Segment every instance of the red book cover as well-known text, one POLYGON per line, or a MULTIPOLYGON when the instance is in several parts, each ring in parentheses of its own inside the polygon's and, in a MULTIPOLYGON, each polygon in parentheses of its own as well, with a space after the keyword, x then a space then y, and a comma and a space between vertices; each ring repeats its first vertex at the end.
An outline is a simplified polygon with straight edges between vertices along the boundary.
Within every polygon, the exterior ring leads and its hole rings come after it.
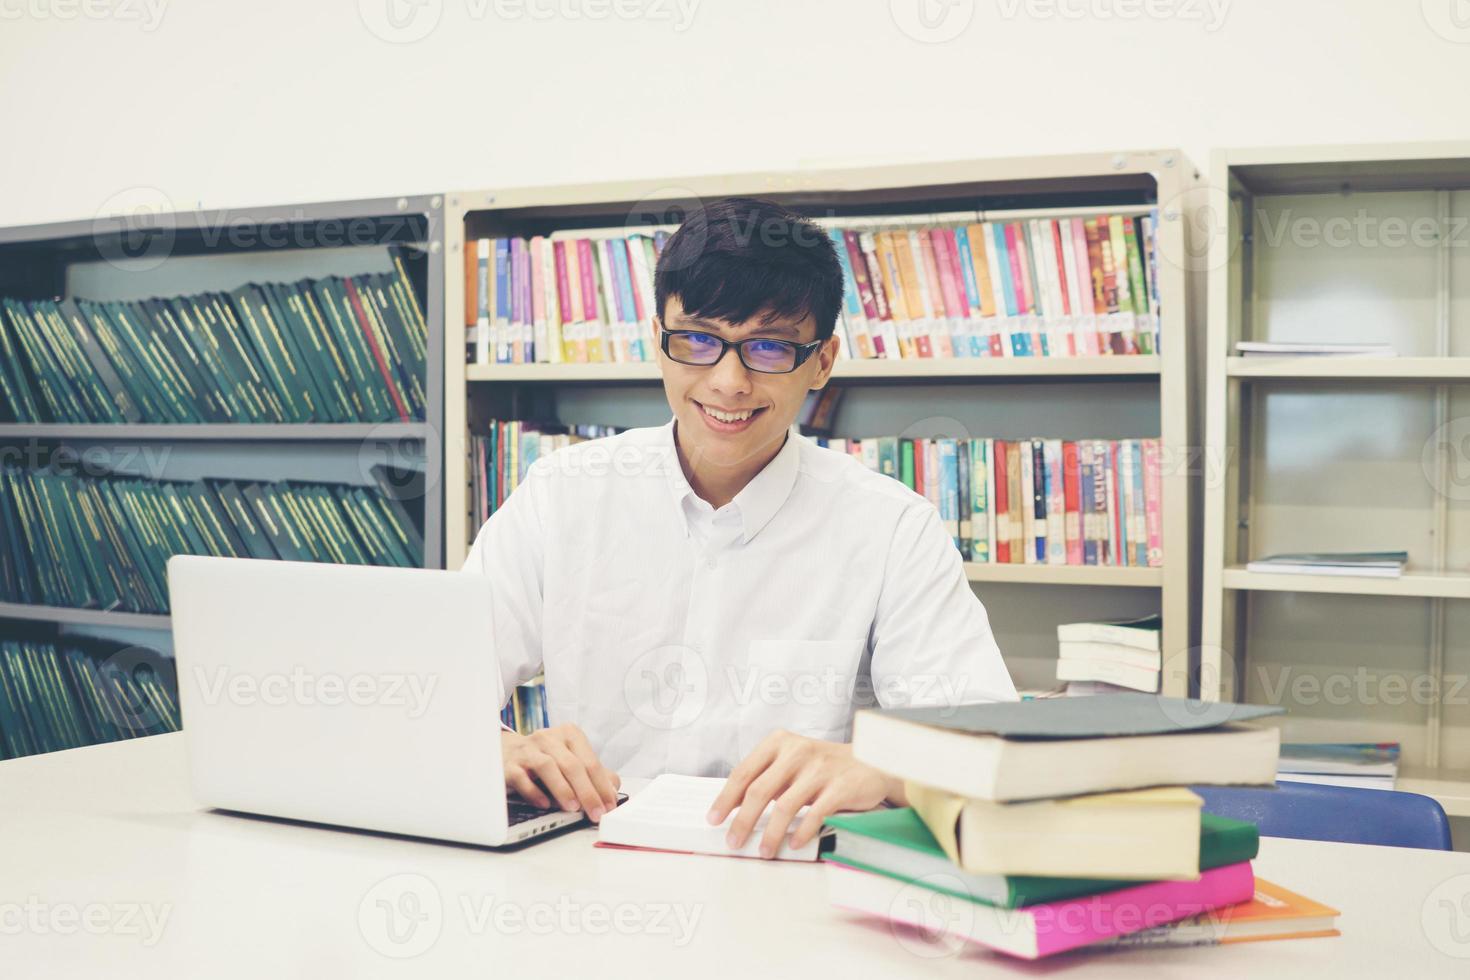
POLYGON ((410 421, 411 414, 398 389, 398 384, 394 378, 372 329, 352 280, 348 277, 343 277, 342 282, 368 346, 386 383, 387 388, 398 410, 403 421, 410 421))
MULTIPOLYGON (((1016 223, 1006 223, 1004 227, 1007 246, 1007 255, 1011 269, 1013 285, 1016 294, 1021 315, 1035 314, 1034 302, 1029 290, 1029 275, 1022 263, 1021 250, 1023 236, 1017 235, 1016 223)), ((1035 355, 1040 351, 1033 351, 1035 355)))
POLYGON ((912 441, 914 463, 913 467, 914 479, 914 491, 919 495, 927 498, 926 489, 926 440, 916 439, 912 441))
POLYGON ((991 464, 994 471, 995 498, 993 505, 997 524, 996 539, 993 543, 996 563, 1010 563, 1010 551, 1009 506, 1007 480, 1006 442, 997 439, 993 442, 991 464))
POLYGON ((1080 472, 1078 443, 1066 440, 1063 444, 1063 475, 1067 564, 1074 565, 1084 565, 1081 529, 1080 472))
POLYGON ((1071 316, 1075 312, 1072 307, 1069 287, 1060 229, 1057 220, 1049 220, 1048 225, 1051 239, 1055 252, 1062 303, 1062 309, 1063 315, 1071 316))

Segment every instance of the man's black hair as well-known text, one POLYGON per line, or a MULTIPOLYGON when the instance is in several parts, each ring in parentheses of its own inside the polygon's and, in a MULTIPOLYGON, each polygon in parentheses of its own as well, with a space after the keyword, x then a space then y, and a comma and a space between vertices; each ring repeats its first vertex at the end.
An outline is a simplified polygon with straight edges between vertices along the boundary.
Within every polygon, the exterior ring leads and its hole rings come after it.
POLYGON ((814 320, 820 341, 832 337, 843 299, 843 272, 831 237, 814 222, 771 201, 741 197, 721 200, 691 211, 665 245, 655 270, 655 301, 659 316, 663 317, 668 297, 677 296, 688 315, 740 324, 759 314, 762 325, 788 318, 799 320, 810 314, 814 320))

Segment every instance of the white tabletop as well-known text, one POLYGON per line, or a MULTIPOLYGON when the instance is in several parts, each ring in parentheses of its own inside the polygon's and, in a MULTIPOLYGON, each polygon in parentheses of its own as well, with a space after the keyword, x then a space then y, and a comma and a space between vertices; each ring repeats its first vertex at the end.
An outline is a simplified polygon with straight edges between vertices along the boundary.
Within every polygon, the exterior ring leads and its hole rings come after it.
POLYGON ((310 978, 476 975, 484 977, 712 977, 785 978, 1020 976, 1060 972, 1099 977, 1202 977, 1470 977, 1470 854, 1266 839, 1255 867, 1259 875, 1341 909, 1342 937, 1071 956, 1032 965, 970 949, 957 954, 828 906, 821 866, 596 849, 593 831, 584 830, 508 853, 199 811, 186 791, 182 736, 164 736, 0 763, 0 973, 8 977, 310 978))

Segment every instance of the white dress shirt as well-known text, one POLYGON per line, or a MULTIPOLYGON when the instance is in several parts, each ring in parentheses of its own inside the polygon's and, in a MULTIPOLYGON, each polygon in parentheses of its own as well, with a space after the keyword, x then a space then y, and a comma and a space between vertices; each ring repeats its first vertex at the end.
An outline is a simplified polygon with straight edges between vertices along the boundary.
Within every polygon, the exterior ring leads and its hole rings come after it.
POLYGON ((773 460, 728 504, 717 511, 693 492, 678 463, 672 422, 562 449, 532 464, 525 479, 481 529, 463 569, 486 576, 505 699, 516 685, 544 671, 549 722, 578 724, 605 765, 624 775, 651 776, 663 772, 723 776, 776 728, 836 742, 848 740, 854 709, 863 705, 941 704, 1017 698, 984 610, 965 577, 959 553, 930 503, 894 480, 793 433, 773 460))

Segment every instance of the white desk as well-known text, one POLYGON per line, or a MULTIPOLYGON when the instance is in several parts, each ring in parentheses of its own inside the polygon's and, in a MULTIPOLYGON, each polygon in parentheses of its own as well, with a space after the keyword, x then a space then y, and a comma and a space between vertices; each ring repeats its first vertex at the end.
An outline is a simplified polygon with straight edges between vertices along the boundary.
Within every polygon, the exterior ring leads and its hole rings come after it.
POLYGON ((1340 908, 1343 937, 1067 957, 1029 965, 976 951, 929 957, 913 938, 829 907, 820 866, 593 849, 593 832, 581 831, 510 854, 198 811, 187 796, 181 736, 170 735, 0 763, 0 973, 7 977, 212 978, 476 976, 500 978, 742 977, 787 978, 1024 976, 1056 973, 1092 977, 1393 977, 1408 980, 1470 977, 1470 855, 1267 839, 1256 867, 1262 876, 1340 908), (401 943, 388 934, 388 909, 394 909, 401 943))

